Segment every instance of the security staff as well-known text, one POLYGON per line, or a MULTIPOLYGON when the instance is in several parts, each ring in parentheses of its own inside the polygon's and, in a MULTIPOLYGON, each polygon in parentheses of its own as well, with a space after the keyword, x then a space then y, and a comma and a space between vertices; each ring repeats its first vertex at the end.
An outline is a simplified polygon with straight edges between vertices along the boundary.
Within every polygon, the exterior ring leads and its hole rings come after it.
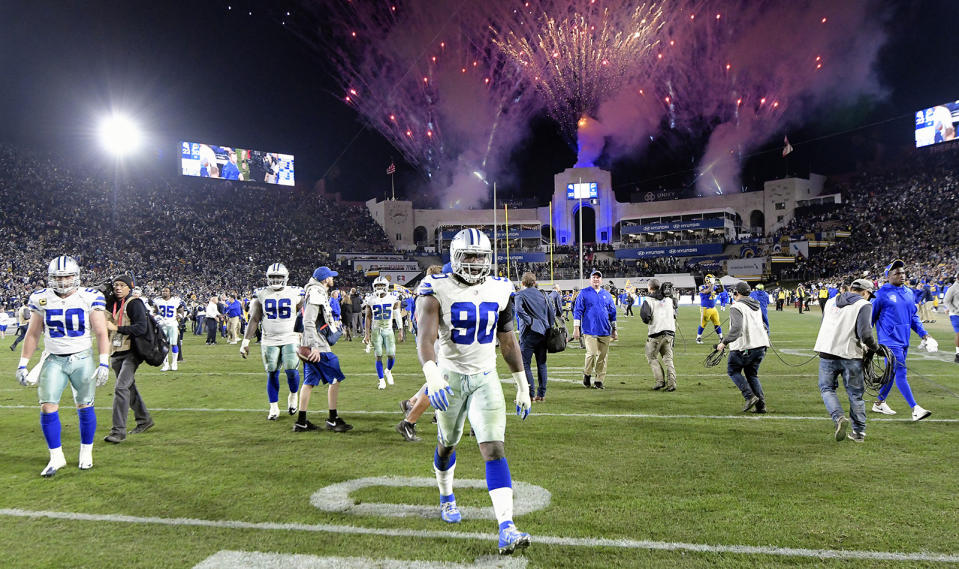
POLYGON ((827 300, 823 310, 823 318, 814 349, 820 355, 819 378, 818 383, 823 401, 835 425, 835 440, 840 441, 846 438, 849 421, 844 414, 843 409, 836 394, 838 383, 837 377, 841 374, 849 401, 853 430, 847 437, 856 442, 864 442, 866 416, 864 403, 862 398, 864 390, 863 359, 865 352, 864 347, 875 353, 880 348, 872 334, 872 306, 869 299, 874 290, 873 283, 866 279, 858 279, 852 283, 849 291, 827 300))

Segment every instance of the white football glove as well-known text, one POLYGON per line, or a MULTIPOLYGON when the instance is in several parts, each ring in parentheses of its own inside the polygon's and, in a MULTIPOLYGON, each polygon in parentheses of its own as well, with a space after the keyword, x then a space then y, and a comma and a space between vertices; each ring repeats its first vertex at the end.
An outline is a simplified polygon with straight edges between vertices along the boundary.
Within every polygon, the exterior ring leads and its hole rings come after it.
POLYGON ((529 385, 526 376, 525 371, 513 372, 512 376, 517 388, 517 393, 515 401, 516 407, 516 413, 523 421, 527 418, 531 409, 531 399, 529 393, 529 385))
POLYGON ((250 341, 247 337, 242 340, 241 346, 239 350, 242 358, 246 359, 249 354, 249 347, 250 341))
POLYGON ((109 379, 109 375, 110 369, 108 365, 101 363, 97 368, 94 374, 93 378, 95 382, 95 387, 101 387, 107 383, 109 379))
POLYGON ((434 361, 428 361, 422 367, 427 386, 427 395, 431 405, 436 409, 441 411, 445 411, 449 408, 449 403, 447 395, 454 395, 451 388, 434 361))
POLYGON ((16 377, 19 383, 23 386, 28 386, 35 385, 35 383, 30 381, 28 377, 28 369, 24 366, 22 366, 17 369, 16 373, 16 377))

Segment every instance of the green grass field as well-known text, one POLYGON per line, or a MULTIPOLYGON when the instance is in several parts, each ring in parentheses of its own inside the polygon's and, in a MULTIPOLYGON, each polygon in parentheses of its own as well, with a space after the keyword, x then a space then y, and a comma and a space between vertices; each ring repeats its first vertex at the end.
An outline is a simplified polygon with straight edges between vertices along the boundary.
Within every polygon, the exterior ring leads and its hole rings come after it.
MULTIPOLYGON (((953 363, 953 335, 944 316, 930 328, 944 352, 910 356, 911 383, 920 404, 934 412, 930 420, 912 424, 908 408, 895 388, 889 400, 896 417, 869 416, 866 443, 836 442, 817 388, 818 359, 801 367, 787 367, 770 351, 761 369, 769 415, 740 415, 742 399, 722 367, 703 368, 707 347, 694 344, 698 309, 683 306, 676 349, 679 389, 674 393, 655 392, 642 347, 647 329, 638 318, 621 319, 621 338, 611 349, 607 391, 587 390, 581 386, 582 349, 549 356, 551 382, 546 398, 524 423, 510 415, 505 444, 514 481, 540 486, 552 494, 548 505, 516 517, 517 526, 533 535, 533 544, 518 558, 502 560, 501 567, 926 567, 959 562, 959 367, 953 363)), ((356 427, 350 433, 293 433, 290 415, 268 423, 265 382, 256 344, 251 359, 240 359, 236 345, 207 346, 191 333, 178 373, 141 366, 137 383, 157 426, 116 446, 101 441, 109 429, 112 382, 97 391, 98 433, 92 471, 77 470, 77 418, 68 392, 62 400, 63 444, 70 465, 50 480, 38 476, 48 457, 39 425, 35 389, 22 388, 13 378, 18 355, 8 350, 11 336, 0 343, 0 432, 0 567, 141 567, 190 568, 223 551, 363 559, 332 561, 330 567, 457 567, 496 553, 495 521, 465 517, 462 524, 449 526, 436 517, 397 517, 324 511, 311 504, 311 495, 327 486, 367 477, 432 477, 434 427, 427 412, 419 426, 422 442, 406 443, 393 429, 401 418, 398 403, 423 383, 412 340, 398 345, 397 385, 377 391, 373 359, 357 340, 336 346, 347 380, 341 389, 340 414, 356 427)), ((774 344, 793 365, 809 360, 819 322, 818 310, 806 315, 770 312, 774 344)), ((436 486, 410 487, 373 484, 352 491, 354 502, 436 506, 436 486)), ((465 437, 459 446, 457 480, 484 479, 483 465, 474 441, 465 437)), ((489 507, 484 486, 456 490, 460 506, 489 507)), ((248 563, 230 566, 327 567, 308 557, 281 557, 272 565, 248 563)), ((312 405, 316 422, 325 415, 325 391, 315 391, 312 405)), ((281 407, 287 391, 281 378, 281 407)), ((500 358, 500 376, 509 377, 500 358)), ((510 402, 514 389, 503 385, 510 402)))

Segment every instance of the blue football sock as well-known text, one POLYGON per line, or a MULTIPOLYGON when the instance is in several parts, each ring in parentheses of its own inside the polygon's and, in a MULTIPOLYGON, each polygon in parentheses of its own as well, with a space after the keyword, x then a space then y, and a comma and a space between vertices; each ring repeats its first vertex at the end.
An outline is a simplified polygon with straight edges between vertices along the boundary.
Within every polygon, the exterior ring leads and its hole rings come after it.
POLYGON ((443 471, 449 470, 453 466, 455 465, 456 458, 456 454, 455 449, 450 455, 444 458, 439 456, 438 451, 434 451, 434 465, 438 470, 443 471))
POLYGON ((278 403, 279 379, 279 370, 268 372, 268 380, 267 387, 268 399, 270 403, 278 403))
POLYGON ((53 449, 61 447, 61 424, 58 413, 59 412, 55 411, 51 413, 41 413, 41 427, 49 449, 53 449))
POLYGON ((716 326, 715 329, 717 335, 722 336, 722 330, 721 326, 716 326))
POLYGON ((698 329, 697 335, 700 336, 701 336, 704 330, 704 329, 701 325, 698 329))
POLYGON ((496 460, 486 461, 486 478, 488 490, 491 491, 500 488, 507 487, 512 488, 511 476, 507 461, 505 457, 496 460))
POLYGON ((384 371, 383 364, 381 360, 376 360, 375 365, 379 380, 384 378, 384 371))
POLYGON ((291 393, 295 393, 298 392, 300 380, 299 372, 298 369, 289 369, 285 371, 288 382, 288 386, 291 393))
POLYGON ((171 349, 173 354, 178 354, 179 352, 179 346, 177 345, 173 345, 171 349))
POLYGON ((93 444, 97 422, 94 406, 78 408, 79 427, 81 444, 93 444))
POLYGON ((388 356, 387 365, 387 369, 391 371, 393 367, 395 362, 395 357, 391 356, 388 356))

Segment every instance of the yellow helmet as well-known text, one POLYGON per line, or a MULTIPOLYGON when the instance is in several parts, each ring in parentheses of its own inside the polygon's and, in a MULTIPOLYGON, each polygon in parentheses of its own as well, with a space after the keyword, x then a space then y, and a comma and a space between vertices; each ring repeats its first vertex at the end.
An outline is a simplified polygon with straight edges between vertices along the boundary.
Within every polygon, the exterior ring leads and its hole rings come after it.
POLYGON ((710 274, 706 274, 708 275, 705 275, 704 280, 705 284, 713 284, 713 283, 715 279, 714 275, 710 274))

